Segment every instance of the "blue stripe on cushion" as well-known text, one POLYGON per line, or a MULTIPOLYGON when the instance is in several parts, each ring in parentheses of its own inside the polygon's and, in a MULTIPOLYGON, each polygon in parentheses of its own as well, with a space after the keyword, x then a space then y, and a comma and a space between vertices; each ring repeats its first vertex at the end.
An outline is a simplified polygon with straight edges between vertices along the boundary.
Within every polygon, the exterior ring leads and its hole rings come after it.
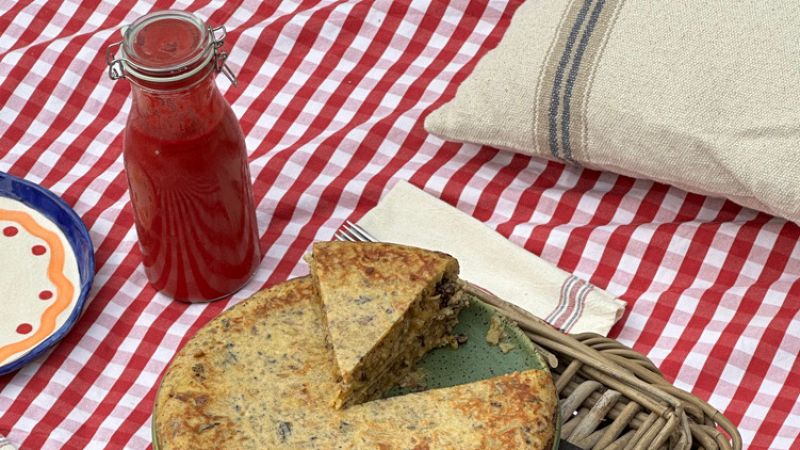
POLYGON ((563 158, 573 162, 572 157, 572 151, 569 137, 570 127, 571 98, 575 80, 579 72, 581 63, 593 31, 604 6, 607 0, 598 0, 579 44, 569 74, 566 85, 563 101, 562 126, 562 140, 563 158))
POLYGON ((582 26, 593 0, 584 0, 584 4, 578 14, 576 21, 573 25, 569 35, 554 78, 549 111, 549 141, 551 152, 555 157, 559 157, 557 137, 557 121, 559 105, 559 93, 564 73, 569 62, 579 31, 582 26))

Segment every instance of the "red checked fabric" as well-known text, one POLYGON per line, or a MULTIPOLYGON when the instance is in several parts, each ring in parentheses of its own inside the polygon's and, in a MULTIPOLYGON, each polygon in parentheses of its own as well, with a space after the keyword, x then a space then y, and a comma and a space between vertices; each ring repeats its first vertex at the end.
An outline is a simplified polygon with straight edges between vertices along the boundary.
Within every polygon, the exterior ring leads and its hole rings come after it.
POLYGON ((800 280, 800 228, 794 224, 717 199, 690 194, 664 185, 537 160, 484 147, 444 142, 425 133, 421 119, 451 97, 480 57, 499 42, 519 1, 187 1, 0 1, 0 169, 50 188, 71 204, 92 231, 98 269, 90 305, 74 329, 53 351, 17 372, 0 378, 0 432, 24 449, 141 448, 150 447, 150 411, 161 374, 176 351, 207 321, 258 289, 307 272, 301 258, 313 241, 328 239, 345 219, 358 219, 399 179, 407 180, 481 220, 534 253, 628 301, 630 307, 611 335, 651 357, 675 384, 707 400, 738 425, 749 449, 800 449, 800 280), (119 28, 153 9, 187 9, 228 28, 229 63, 239 75, 236 89, 221 76, 218 81, 241 121, 250 154, 264 259, 254 280, 231 300, 205 305, 186 305, 164 298, 148 286, 141 266, 121 156, 122 133, 130 103, 127 82, 112 82, 105 73, 104 48, 120 39, 119 28))

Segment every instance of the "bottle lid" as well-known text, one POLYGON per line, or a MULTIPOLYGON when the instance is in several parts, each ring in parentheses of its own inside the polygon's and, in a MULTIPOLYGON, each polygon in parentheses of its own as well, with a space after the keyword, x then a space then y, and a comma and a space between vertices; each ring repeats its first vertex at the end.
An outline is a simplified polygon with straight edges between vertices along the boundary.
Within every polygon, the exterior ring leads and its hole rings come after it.
POLYGON ((168 10, 154 12, 141 17, 128 26, 122 29, 124 40, 108 46, 106 56, 110 78, 115 79, 129 77, 154 83, 169 83, 186 79, 198 73, 212 63, 216 72, 224 72, 235 86, 236 78, 225 63, 227 53, 220 50, 225 38, 225 26, 213 28, 207 26, 205 22, 192 13, 181 11, 168 10))

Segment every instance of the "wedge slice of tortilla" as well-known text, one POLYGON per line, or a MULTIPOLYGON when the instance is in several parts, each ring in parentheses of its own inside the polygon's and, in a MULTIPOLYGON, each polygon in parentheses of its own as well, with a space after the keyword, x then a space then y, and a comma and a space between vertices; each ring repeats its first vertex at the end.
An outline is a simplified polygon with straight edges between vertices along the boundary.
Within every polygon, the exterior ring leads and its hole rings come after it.
POLYGON ((443 253, 402 245, 383 243, 319 242, 314 245, 310 261, 312 277, 325 314, 328 341, 335 355, 336 373, 339 381, 332 403, 336 409, 378 398, 409 372, 420 358, 431 349, 450 343, 453 338, 450 334, 465 303, 458 275, 458 261, 451 256, 443 253))

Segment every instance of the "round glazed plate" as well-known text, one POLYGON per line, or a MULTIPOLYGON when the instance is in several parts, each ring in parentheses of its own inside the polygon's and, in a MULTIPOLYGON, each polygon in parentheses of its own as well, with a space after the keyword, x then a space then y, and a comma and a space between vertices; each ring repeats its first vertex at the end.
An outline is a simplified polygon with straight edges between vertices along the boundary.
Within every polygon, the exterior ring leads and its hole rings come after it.
MULTIPOLYGON (((425 389, 439 388, 465 384, 505 374, 532 369, 549 370, 546 360, 537 350, 528 337, 516 326, 504 320, 502 324, 504 337, 501 341, 514 347, 505 354, 499 346, 487 343, 486 337, 491 325, 492 317, 498 314, 475 294, 468 292, 470 305, 459 313, 459 321, 454 330, 454 335, 465 334, 468 339, 466 344, 454 349, 447 347, 435 349, 426 354, 417 366, 422 375, 422 383, 425 389)), ((560 431, 560 419, 557 418, 553 449, 558 450, 560 431)), ((387 396, 399 395, 413 391, 413 389, 394 388, 387 396)))
MULTIPOLYGON (((306 299, 299 301, 286 297, 291 305, 286 313, 270 321, 269 308, 263 308, 272 297, 252 298, 233 308, 247 308, 248 302, 254 302, 252 308, 246 310, 249 317, 256 316, 260 318, 242 322, 242 312, 228 316, 228 324, 218 318, 205 326, 214 328, 213 333, 206 335, 201 329, 181 352, 189 351, 182 357, 178 354, 179 366, 177 384, 162 380, 153 407, 152 443, 155 450, 161 448, 157 429, 166 430, 158 424, 159 411, 164 411, 161 392, 167 384, 171 390, 168 398, 184 397, 189 410, 183 410, 175 416, 180 423, 189 420, 196 424, 190 411, 195 403, 190 400, 195 395, 203 398, 199 411, 202 417, 225 417, 230 414, 236 415, 228 428, 235 427, 239 420, 251 420, 232 411, 242 411, 235 402, 233 406, 226 400, 222 410, 206 409, 209 396, 216 399, 239 398, 267 409, 273 404, 270 392, 281 391, 280 398, 292 398, 287 407, 291 410, 308 407, 318 407, 323 404, 325 395, 315 389, 309 390, 300 386, 318 385, 320 378, 309 368, 318 368, 324 373, 332 369, 331 362, 325 356, 324 329, 317 314, 303 312, 314 308, 309 288, 306 299), (242 364, 231 363, 224 357, 215 359, 221 370, 214 369, 211 384, 206 386, 207 378, 199 384, 183 385, 182 381, 196 379, 195 358, 205 358, 207 350, 218 356, 231 346, 248 346, 250 342, 256 343, 258 350, 239 350, 237 358, 242 364), (277 367, 270 364, 261 368, 259 363, 250 366, 247 361, 256 360, 263 361, 273 359, 267 349, 269 345, 276 346, 275 357, 291 361, 292 365, 280 366, 279 377, 263 377, 255 374, 263 368, 277 367), (234 371, 244 377, 239 379, 234 386, 246 386, 252 379, 258 385, 241 391, 219 380, 234 371), (223 338, 235 322, 238 329, 236 336, 247 336, 245 341, 223 338), (266 329, 292 338, 272 340, 266 329), (297 379, 284 385, 277 381, 297 376, 297 379), (308 347, 315 356, 304 357, 303 353, 308 347), (300 353, 298 359, 287 355, 292 352, 300 353), (259 329, 254 322, 262 320, 264 324, 259 329), (221 392, 216 390, 215 385, 220 385, 221 392), (258 306, 262 306, 263 313, 259 312, 258 306), (179 391, 171 391, 181 385, 179 391), (298 403, 297 398, 305 399, 298 403)), ((447 348, 430 351, 419 364, 425 373, 424 389, 457 385, 526 369, 537 369, 550 373, 544 358, 525 335, 515 326, 508 324, 501 327, 506 337, 501 341, 516 347, 506 353, 486 342, 486 335, 492 327, 492 319, 496 314, 493 309, 468 292, 471 303, 469 307, 461 311, 456 332, 469 336, 468 342, 455 350, 447 348)), ((559 431, 558 408, 554 418, 553 450, 558 448, 559 431)), ((272 417, 262 409, 256 408, 258 421, 270 420, 274 422, 283 416, 272 417)), ((323 382, 323 391, 333 382, 331 376, 322 376, 331 380, 323 382)), ((169 377, 172 369, 168 369, 164 377, 169 377)), ((217 436, 204 443, 216 442, 217 436)), ((203 369, 203 377, 210 375, 203 369)), ((389 427, 381 433, 391 432, 389 427)), ((275 310, 282 311, 282 305, 275 310)), ((292 414, 285 411, 278 414, 292 414)))
MULTIPOLYGON (((459 313, 459 321, 454 330, 454 335, 464 334, 468 337, 467 343, 456 349, 445 347, 432 350, 417 364, 417 368, 422 372, 425 389, 448 387, 469 383, 505 374, 532 369, 549 370, 544 359, 524 333, 516 326, 504 321, 502 323, 504 337, 502 341, 514 347, 505 354, 498 345, 488 344, 486 337, 491 325, 491 320, 496 314, 492 308, 481 301, 476 296, 469 294, 470 305, 459 313)), ((397 389, 389 392, 389 396, 410 392, 412 389, 397 389)))
POLYGON ((0 316, 0 375, 16 370, 45 352, 63 338, 76 322, 84 308, 94 275, 94 260, 93 247, 87 229, 75 212, 62 200, 51 192, 37 185, 0 171, 0 289, 3 293, 0 302, 3 312, 0 316))
MULTIPOLYGON (((421 360, 418 366, 424 374, 422 390, 465 384, 513 372, 534 369, 549 371, 544 358, 519 328, 502 321, 501 328, 506 337, 500 341, 515 347, 504 354, 499 347, 491 345, 486 341, 486 336, 491 328, 492 319, 496 314, 493 309, 468 292, 470 296, 470 306, 461 311, 455 332, 468 335, 468 342, 457 349, 443 348, 431 351, 421 360)), ((295 310, 283 320, 275 322, 273 332, 282 332, 296 337, 293 327, 300 327, 297 331, 297 335, 302 336, 304 331, 316 337, 311 339, 302 338, 300 342, 312 349, 315 345, 324 346, 323 340, 318 336, 323 329, 319 326, 310 331, 309 323, 314 320, 313 314, 299 316, 295 310), (288 328, 279 328, 284 324, 288 328)), ((228 342, 226 345, 240 345, 231 340, 203 335, 202 329, 193 339, 198 339, 205 344, 201 353, 205 354, 210 345, 228 342)), ((161 448, 157 428, 159 405, 157 400, 154 405, 152 435, 153 448, 157 450, 161 448)), ((552 448, 557 450, 559 446, 559 431, 558 408, 554 420, 554 440, 552 448)), ((311 370, 303 369, 300 373, 296 386, 300 386, 318 379, 313 377, 305 378, 311 370)), ((319 360, 301 358, 296 361, 303 361, 300 365, 304 367, 318 367, 319 360)), ((305 393, 305 400, 313 404, 320 402, 318 394, 305 393)), ((243 393, 226 390, 226 396, 241 397, 243 393)), ((195 371, 194 366, 182 360, 181 367, 195 371)), ((268 383, 260 385, 262 389, 270 390, 276 388, 268 383)), ((396 390, 387 395, 401 395, 406 391, 396 390)), ((224 334, 225 326, 223 322, 216 332, 224 334)), ((253 358, 261 351, 248 353, 248 358, 253 358)), ((291 372, 282 372, 284 378, 294 376, 291 372)), ((238 323, 238 318, 229 318, 229 324, 238 323)), ((256 383, 263 383, 263 379, 255 375, 256 383)), ((278 353, 285 352, 288 347, 279 347, 278 353)), ((328 372, 333 367, 322 366, 323 371, 328 372)), ((217 373, 231 373, 230 367, 217 373)), ((312 308, 310 297, 305 308, 312 308)), ((242 329, 250 329, 251 325, 242 325, 242 329)), ((203 414, 216 414, 203 409, 203 414)), ((164 389, 164 379, 158 390, 164 389)), ((195 352, 198 348, 192 348, 191 353, 195 352)), ((253 367, 246 370, 260 370, 253 367)), ((187 420, 183 414, 180 420, 187 420)), ((207 399, 208 395, 202 394, 202 397, 207 399)), ((258 340, 260 346, 265 343, 258 340)), ((283 345, 281 340, 276 345, 283 345)), ((247 401, 261 402, 251 399, 247 401)), ((168 368, 166 377, 170 373, 168 368)), ((300 405, 307 405, 304 401, 300 405)), ((294 405, 300 408, 307 407, 294 405)), ((264 320, 268 321, 265 314, 264 320)))

